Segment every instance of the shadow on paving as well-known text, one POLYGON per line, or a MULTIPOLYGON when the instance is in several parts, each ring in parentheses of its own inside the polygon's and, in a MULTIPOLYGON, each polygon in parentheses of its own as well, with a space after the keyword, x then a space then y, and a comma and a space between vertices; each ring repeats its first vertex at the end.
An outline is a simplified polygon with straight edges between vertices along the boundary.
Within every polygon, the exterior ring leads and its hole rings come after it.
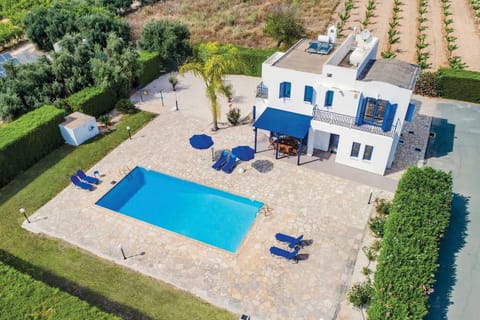
POLYGON ((452 152, 454 143, 455 135, 455 125, 450 123, 449 124, 447 119, 433 117, 431 125, 431 132, 429 139, 427 150, 425 156, 425 160, 434 157, 440 157, 445 156, 452 152))
POLYGON ((427 320, 442 320, 447 319, 448 308, 452 304, 451 297, 452 292, 457 280, 456 271, 456 256, 465 244, 465 239, 467 235, 467 226, 469 222, 468 216, 469 214, 468 208, 469 198, 456 193, 454 193, 452 201, 452 212, 449 226, 441 243, 439 255, 439 269, 436 275, 436 282, 434 286, 435 292, 429 299, 430 307, 428 315, 424 318, 427 320))
POLYGON ((94 306, 105 312, 110 313, 125 319, 129 319, 154 320, 152 318, 135 309, 111 300, 102 295, 93 291, 88 288, 80 286, 68 279, 59 276, 42 268, 33 265, 28 262, 0 249, 0 261, 14 268, 20 272, 30 275, 34 279, 40 281, 52 287, 57 288, 88 303, 92 306, 94 306))

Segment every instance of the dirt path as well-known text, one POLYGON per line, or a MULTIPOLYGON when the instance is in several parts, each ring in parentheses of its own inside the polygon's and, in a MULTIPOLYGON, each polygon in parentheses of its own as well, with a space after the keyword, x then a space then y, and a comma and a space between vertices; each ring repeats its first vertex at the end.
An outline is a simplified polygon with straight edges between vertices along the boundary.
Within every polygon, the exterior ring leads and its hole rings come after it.
POLYGON ((428 12, 424 16, 429 20, 424 24, 427 26, 426 33, 427 36, 426 41, 430 46, 424 51, 431 53, 428 61, 431 65, 429 70, 437 70, 439 67, 448 65, 447 57, 446 42, 444 39, 443 16, 440 0, 428 0, 428 4, 427 6, 428 12))
POLYGON ((418 32, 417 28, 418 22, 418 5, 417 1, 404 1, 402 6, 400 14, 402 18, 397 28, 400 38, 400 42, 394 46, 395 52, 397 55, 397 59, 408 62, 416 62, 416 39, 418 32))
POLYGON ((465 0, 452 0, 451 2, 450 11, 452 14, 453 23, 452 23, 454 30, 453 35, 457 38, 456 42, 458 49, 454 51, 454 55, 460 56, 463 62, 467 63, 467 69, 471 70, 480 71, 480 33, 478 27, 475 23, 472 11, 469 3, 465 0))
POLYGON ((387 51, 388 45, 388 37, 389 23, 391 20, 393 12, 393 0, 376 0, 376 8, 374 12, 374 17, 371 18, 371 24, 367 27, 373 34, 379 38, 379 49, 377 55, 378 58, 381 58, 381 52, 387 51))

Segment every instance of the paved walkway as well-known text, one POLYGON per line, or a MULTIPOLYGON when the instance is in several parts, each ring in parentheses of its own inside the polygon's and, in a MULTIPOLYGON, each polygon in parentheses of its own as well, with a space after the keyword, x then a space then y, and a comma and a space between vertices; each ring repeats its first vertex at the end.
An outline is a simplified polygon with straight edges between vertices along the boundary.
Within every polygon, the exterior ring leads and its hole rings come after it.
MULTIPOLYGON (((195 84, 196 80, 180 78, 179 89, 176 93, 180 111, 175 112, 175 93, 169 90, 164 78, 151 84, 142 102, 138 93, 131 99, 137 99, 141 108, 158 112, 158 117, 94 166, 90 172, 100 170, 102 182, 94 192, 85 192, 69 186, 32 216, 32 224, 23 224, 26 229, 62 239, 106 259, 166 282, 190 292, 211 303, 239 314, 248 313, 255 319, 335 319, 351 281, 352 273, 373 206, 368 204, 370 193, 375 197, 392 196, 390 192, 345 178, 331 175, 308 165, 296 166, 288 160, 273 160, 270 152, 256 154, 256 160, 263 160, 272 164, 272 170, 262 173, 252 167, 253 161, 240 164, 231 175, 211 169, 210 151, 193 150, 187 141, 191 135, 203 132, 213 135, 215 150, 228 149, 241 144, 251 145, 253 137, 252 127, 248 125, 226 128, 213 132, 209 131, 211 115, 208 109, 201 82, 195 84), (118 181, 136 166, 141 166, 264 202, 269 207, 269 216, 260 213, 236 255, 226 252, 97 206, 94 203, 112 188, 111 181, 118 181), (294 265, 285 260, 273 258, 267 250, 276 243, 273 236, 277 231, 295 235, 304 234, 306 239, 313 239, 313 244, 301 252, 309 255, 309 259, 294 265), (120 243, 130 258, 123 260, 119 248, 120 243), (161 105, 162 94, 165 107, 161 105)), ((253 102, 256 83, 255 78, 238 77, 233 90, 244 92, 244 96, 237 94, 233 105, 240 107, 243 115, 247 115, 253 102)))

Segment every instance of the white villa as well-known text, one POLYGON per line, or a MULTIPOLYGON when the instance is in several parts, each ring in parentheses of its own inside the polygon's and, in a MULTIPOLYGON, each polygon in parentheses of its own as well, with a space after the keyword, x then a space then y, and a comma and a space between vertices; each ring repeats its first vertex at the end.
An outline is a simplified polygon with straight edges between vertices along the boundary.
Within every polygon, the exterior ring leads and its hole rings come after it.
MULTIPOLYGON (((301 144, 306 145, 307 154, 312 155, 316 150, 336 153, 335 162, 382 175, 392 165, 404 122, 411 121, 415 107, 410 101, 419 71, 418 66, 393 59, 376 59, 379 41, 366 30, 359 33, 355 31, 338 44, 335 27, 330 27, 327 35, 320 35, 316 41, 303 39, 298 42, 285 53, 277 52, 267 59, 262 66, 262 81, 257 90, 255 133, 255 149, 258 129, 276 139, 277 156, 281 135, 297 138, 299 150, 301 144)), ((298 164, 300 161, 300 152, 298 152, 298 164)))

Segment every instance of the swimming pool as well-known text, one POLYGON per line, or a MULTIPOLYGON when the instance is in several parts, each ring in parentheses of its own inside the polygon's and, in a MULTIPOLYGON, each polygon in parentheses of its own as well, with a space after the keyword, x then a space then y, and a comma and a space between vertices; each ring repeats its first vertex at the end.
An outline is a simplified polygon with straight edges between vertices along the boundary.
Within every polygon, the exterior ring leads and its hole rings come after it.
POLYGON ((256 217, 263 203, 192 182, 140 167, 136 167, 96 203, 100 206, 169 230, 219 248, 232 252, 236 252, 256 217))

